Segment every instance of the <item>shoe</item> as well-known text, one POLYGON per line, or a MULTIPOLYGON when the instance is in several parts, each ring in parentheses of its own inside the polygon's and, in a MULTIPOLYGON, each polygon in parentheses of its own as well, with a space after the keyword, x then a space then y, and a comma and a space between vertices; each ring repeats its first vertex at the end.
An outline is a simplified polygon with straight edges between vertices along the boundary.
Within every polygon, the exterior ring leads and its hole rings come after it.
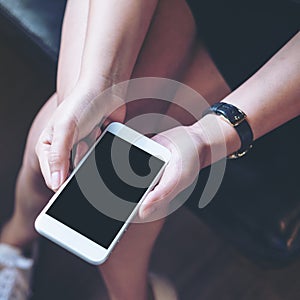
POLYGON ((149 282, 152 289, 152 292, 154 300, 179 300, 178 296, 174 287, 170 281, 165 278, 162 277, 152 273, 150 273, 149 276, 149 282))
POLYGON ((0 300, 25 300, 29 298, 30 294, 30 283, 31 275, 33 267, 33 259, 30 259, 23 256, 20 249, 4 244, 0 244, 0 300))

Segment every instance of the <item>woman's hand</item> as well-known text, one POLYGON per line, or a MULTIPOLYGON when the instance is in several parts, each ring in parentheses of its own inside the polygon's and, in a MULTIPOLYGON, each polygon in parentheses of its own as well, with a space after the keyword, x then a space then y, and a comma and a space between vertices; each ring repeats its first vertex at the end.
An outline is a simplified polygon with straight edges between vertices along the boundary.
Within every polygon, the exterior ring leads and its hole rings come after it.
POLYGON ((76 153, 74 161, 75 166, 88 149, 88 144, 92 144, 101 133, 100 124, 108 116, 106 123, 111 120, 116 121, 123 121, 125 116, 125 108, 122 104, 119 98, 110 97, 111 94, 104 98, 99 91, 100 96, 93 92, 83 88, 75 88, 73 92, 58 106, 40 137, 36 146, 36 153, 39 159, 40 167, 46 183, 49 188, 56 191, 64 181, 69 174, 71 150, 76 143, 76 153))
POLYGON ((139 213, 140 216, 143 220, 153 214, 158 208, 162 210, 166 209, 171 200, 178 194, 193 183, 204 163, 207 152, 207 143, 193 127, 180 126, 164 132, 153 137, 154 140, 169 149, 171 153, 171 158, 157 186, 149 193, 141 206, 139 213))
MULTIPOLYGON (((153 138, 171 151, 171 160, 166 168, 160 181, 154 189, 145 199, 140 209, 140 216, 145 219, 159 207, 164 208, 176 195, 193 182, 199 171, 206 166, 240 149, 241 143, 239 136, 233 127, 216 115, 207 115, 190 127, 178 127, 158 135, 153 138), (191 143, 186 144, 184 140, 188 135, 196 147, 190 148, 191 143)), ((276 55, 248 80, 236 90, 227 96, 223 101, 238 107, 247 114, 247 118, 256 139, 269 132, 284 123, 300 115, 299 87, 300 69, 299 51, 300 47, 300 33, 297 33, 276 55)))
POLYGON ((199 174, 200 170, 221 159, 239 149, 240 145, 239 137, 234 129, 226 122, 216 115, 207 115, 191 126, 180 126, 164 132, 152 138, 170 150, 171 154, 171 158, 158 184, 147 196, 140 208, 139 214, 142 219, 149 219, 149 217, 156 219, 167 216, 169 204, 179 193, 191 185, 199 174), (155 213, 159 209, 159 212, 155 213))

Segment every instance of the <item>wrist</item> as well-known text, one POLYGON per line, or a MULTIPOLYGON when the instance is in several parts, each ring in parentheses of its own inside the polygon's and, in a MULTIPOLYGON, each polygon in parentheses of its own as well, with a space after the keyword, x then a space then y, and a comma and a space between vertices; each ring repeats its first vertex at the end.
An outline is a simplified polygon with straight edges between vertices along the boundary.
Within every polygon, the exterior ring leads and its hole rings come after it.
POLYGON ((112 114, 117 110, 122 109, 122 114, 125 114, 125 108, 124 101, 126 93, 126 85, 124 84, 115 85, 110 79, 103 78, 98 81, 98 85, 97 85, 90 81, 86 80, 80 80, 75 87, 70 95, 66 100, 72 101, 76 105, 84 110, 88 109, 93 111, 94 113, 101 112, 104 116, 108 116, 112 114))
POLYGON ((252 129, 247 120, 247 115, 240 109, 234 105, 224 102, 216 103, 204 112, 203 116, 210 114, 214 114, 219 116, 221 120, 225 122, 234 128, 240 139, 241 146, 239 150, 229 155, 228 158, 239 158, 243 156, 252 148, 253 138, 253 133, 252 129))
POLYGON ((101 93, 115 84, 115 83, 112 78, 102 76, 98 75, 100 76, 94 76, 94 78, 88 76, 80 77, 73 91, 73 93, 77 93, 81 95, 86 95, 90 99, 92 99, 98 97, 101 93))
POLYGON ((233 127, 216 115, 211 114, 205 116, 197 122, 190 126, 190 129, 196 137, 196 142, 202 168, 205 167, 231 154, 238 150, 241 146, 241 142, 239 137, 237 133, 233 127))

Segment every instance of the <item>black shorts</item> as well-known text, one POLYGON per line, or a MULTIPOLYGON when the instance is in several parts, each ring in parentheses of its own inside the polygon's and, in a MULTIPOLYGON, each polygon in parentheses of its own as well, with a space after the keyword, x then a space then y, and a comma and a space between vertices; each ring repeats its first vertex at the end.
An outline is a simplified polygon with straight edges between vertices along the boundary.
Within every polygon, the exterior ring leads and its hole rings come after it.
POLYGON ((270 58, 289 40, 299 31, 300 23, 300 0, 228 0, 224 1, 220 0, 187 0, 196 21, 199 35, 206 45, 212 57, 223 76, 233 90, 237 87, 254 73, 270 58))

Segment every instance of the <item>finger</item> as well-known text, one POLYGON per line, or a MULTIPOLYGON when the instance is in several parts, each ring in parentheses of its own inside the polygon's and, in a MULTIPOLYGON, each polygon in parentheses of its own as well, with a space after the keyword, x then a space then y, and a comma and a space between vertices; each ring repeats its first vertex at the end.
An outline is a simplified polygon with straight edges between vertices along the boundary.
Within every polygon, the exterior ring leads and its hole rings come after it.
POLYGON ((178 174, 178 170, 173 165, 169 165, 165 170, 157 186, 147 195, 140 208, 139 213, 140 217, 144 219, 145 218, 154 213, 155 210, 161 205, 166 205, 175 197, 179 184, 179 177, 173 175, 178 174))
POLYGON ((87 152, 89 148, 87 143, 85 141, 81 141, 77 144, 76 148, 76 152, 74 160, 74 166, 76 167, 81 160, 87 152))
POLYGON ((49 150, 47 160, 49 165, 51 186, 52 190, 56 191, 59 188, 66 178, 68 174, 70 162, 69 161, 71 150, 73 146, 75 140, 76 128, 76 122, 68 122, 59 124, 54 127, 52 143, 49 150))
POLYGON ((99 126, 96 126, 93 130, 88 137, 88 140, 91 145, 94 144, 94 143, 101 134, 102 131, 101 130, 99 126))
POLYGON ((50 171, 48 161, 47 163, 48 154, 50 147, 50 145, 47 145, 40 142, 39 141, 35 149, 36 153, 39 163, 41 172, 44 178, 46 185, 51 189, 50 171))
POLYGON ((101 130, 99 126, 96 126, 90 134, 83 140, 82 140, 77 144, 76 149, 73 166, 74 165, 76 167, 83 157, 87 152, 89 150, 90 146, 94 144, 94 143, 98 138, 101 134, 101 130))
POLYGON ((166 207, 171 201, 174 197, 176 193, 172 193, 173 187, 169 185, 167 186, 158 185, 156 189, 150 192, 147 196, 145 200, 146 203, 142 203, 139 214, 142 219, 145 219, 154 214, 158 209, 162 209, 166 207))
POLYGON ((112 121, 111 119, 107 118, 106 118, 102 125, 102 128, 106 128, 112 121))
POLYGON ((97 127, 98 131, 97 129, 96 136, 96 140, 101 136, 102 132, 101 128, 99 127, 97 127))

